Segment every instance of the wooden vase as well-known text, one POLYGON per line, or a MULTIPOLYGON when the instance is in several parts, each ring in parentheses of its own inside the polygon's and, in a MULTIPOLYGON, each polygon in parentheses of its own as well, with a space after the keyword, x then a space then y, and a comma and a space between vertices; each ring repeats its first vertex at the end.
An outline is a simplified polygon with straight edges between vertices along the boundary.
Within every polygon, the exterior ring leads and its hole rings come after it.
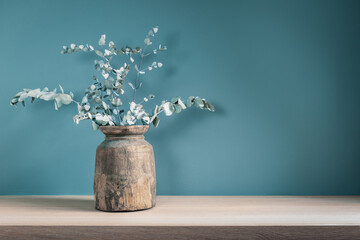
POLYGON ((95 208, 104 211, 131 211, 147 209, 154 207, 156 202, 156 180, 154 154, 152 146, 144 139, 144 135, 149 129, 149 125, 135 125, 133 126, 101 126, 100 129, 105 135, 105 139, 98 147, 96 153, 96 160, 94 182, 94 188, 95 208))

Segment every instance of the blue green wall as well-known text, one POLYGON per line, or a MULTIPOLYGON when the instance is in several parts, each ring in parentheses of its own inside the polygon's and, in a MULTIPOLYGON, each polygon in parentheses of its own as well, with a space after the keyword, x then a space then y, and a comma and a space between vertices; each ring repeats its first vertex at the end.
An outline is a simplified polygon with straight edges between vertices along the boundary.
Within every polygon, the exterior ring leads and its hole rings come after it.
POLYGON ((79 96, 89 84, 93 73, 92 59, 85 54, 59 55, 61 45, 73 43, 95 43, 103 32, 118 44, 140 45, 148 29, 156 25, 160 27, 159 38, 170 49, 159 58, 165 63, 163 69, 150 75, 144 86, 157 96, 157 101, 177 95, 182 96, 197 95, 207 98, 218 110, 214 113, 191 109, 178 115, 167 118, 163 117, 159 128, 150 130, 145 138, 154 146, 157 166, 158 193, 172 195, 353 194, 360 194, 360 1, 258 1, 196 1, 192 0, 166 1, 80 1, 0 0, 0 123, 1 127, 0 146, 0 194, 91 194, 96 146, 104 139, 100 131, 94 132, 89 123, 74 124, 71 117, 76 111, 74 107, 65 107, 55 112, 52 103, 40 102, 26 107, 12 108, 9 104, 10 98, 22 88, 55 87, 59 84, 79 96))

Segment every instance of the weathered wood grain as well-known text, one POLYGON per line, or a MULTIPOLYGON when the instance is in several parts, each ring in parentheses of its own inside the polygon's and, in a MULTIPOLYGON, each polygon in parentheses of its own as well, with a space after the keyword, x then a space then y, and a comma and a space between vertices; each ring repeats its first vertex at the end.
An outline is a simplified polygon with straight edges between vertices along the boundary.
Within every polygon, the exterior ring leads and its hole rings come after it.
POLYGON ((129 227, 111 227, 105 226, 101 227, 77 226, 70 227, 62 226, 40 226, 36 227, 22 226, 0 226, 0 239, 4 240, 51 239, 63 239, 106 240, 110 239, 125 240, 131 239, 134 240, 138 239, 177 240, 211 240, 215 239, 238 240, 329 240, 333 239, 340 240, 356 240, 360 239, 360 226, 240 226, 235 226, 181 227, 151 227, 147 226, 129 227))
POLYGON ((106 135, 105 139, 98 147, 96 153, 96 158, 94 184, 94 189, 95 205, 96 209, 104 211, 131 211, 147 209, 154 207, 156 203, 156 183, 154 155, 152 146, 143 138, 150 126, 115 126, 117 127, 106 126, 99 129, 106 135))
POLYGON ((360 226, 360 196, 157 196, 157 203, 156 207, 146 211, 140 211, 121 213, 113 213, 98 211, 94 208, 94 196, 0 196, 0 226, 94 226, 330 226, 360 226))

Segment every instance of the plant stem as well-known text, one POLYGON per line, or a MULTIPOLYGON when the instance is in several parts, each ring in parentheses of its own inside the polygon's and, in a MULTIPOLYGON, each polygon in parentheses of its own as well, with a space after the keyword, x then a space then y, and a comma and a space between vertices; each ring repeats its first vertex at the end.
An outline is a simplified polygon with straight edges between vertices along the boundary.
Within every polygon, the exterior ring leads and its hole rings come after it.
POLYGON ((146 44, 143 49, 143 51, 141 51, 140 56, 141 54, 141 59, 138 67, 139 71, 137 73, 137 77, 135 82, 134 91, 134 95, 133 100, 135 103, 136 95, 136 88, 138 87, 138 83, 140 74, 139 72, 141 68, 142 63, 144 58, 144 54, 147 46, 146 44))
POLYGON ((118 119, 119 121, 119 126, 122 121, 122 118, 120 114, 119 109, 120 108, 116 107, 118 119))

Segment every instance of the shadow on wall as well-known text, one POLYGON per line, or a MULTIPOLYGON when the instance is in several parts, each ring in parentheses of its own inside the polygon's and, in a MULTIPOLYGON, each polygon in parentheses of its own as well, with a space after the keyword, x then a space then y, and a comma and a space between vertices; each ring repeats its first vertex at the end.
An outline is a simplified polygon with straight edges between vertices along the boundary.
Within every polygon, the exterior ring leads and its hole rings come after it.
MULTIPOLYGON (((166 194, 176 194, 178 190, 182 188, 180 185, 182 174, 178 165, 182 160, 174 152, 175 145, 170 145, 176 142, 176 138, 187 139, 184 135, 189 135, 189 131, 194 128, 201 125, 203 121, 210 120, 210 117, 218 118, 225 115, 225 110, 214 102, 216 110, 215 112, 204 112, 203 110, 192 108, 187 109, 180 113, 170 117, 175 119, 165 119, 169 117, 164 116, 162 117, 162 121, 170 121, 157 129, 153 128, 149 133, 150 142, 153 146, 155 154, 155 160, 157 165, 157 173, 162 180, 157 182, 162 186, 158 189, 165 189, 166 194), (159 173, 159 172, 161 170, 161 177, 159 173), (161 169, 158 166, 161 166, 161 169)), ((192 139, 188 139, 188 144, 192 144, 192 139)), ((193 139, 198 138, 195 135, 193 139)))
POLYGON ((67 120, 71 121, 71 117, 75 106, 66 106, 55 112, 53 102, 48 102, 37 100, 32 105, 27 101, 25 109, 20 105, 18 109, 14 109, 16 116, 24 116, 15 118, 9 123, 8 128, 16 130, 6 137, 6 141, 2 142, 2 149, 0 153, 0 157, 4 162, 5 167, 10 171, 3 171, 1 176, 0 189, 0 194, 16 194, 23 193, 27 194, 31 193, 30 189, 35 189, 39 192, 53 192, 49 184, 48 178, 52 178, 48 173, 54 168, 52 160, 56 158, 51 154, 61 147, 57 140, 59 135, 63 135, 67 124, 62 123, 67 120), (52 114, 48 114, 49 109, 53 110, 52 114), (45 149, 43 144, 51 146, 45 149))

